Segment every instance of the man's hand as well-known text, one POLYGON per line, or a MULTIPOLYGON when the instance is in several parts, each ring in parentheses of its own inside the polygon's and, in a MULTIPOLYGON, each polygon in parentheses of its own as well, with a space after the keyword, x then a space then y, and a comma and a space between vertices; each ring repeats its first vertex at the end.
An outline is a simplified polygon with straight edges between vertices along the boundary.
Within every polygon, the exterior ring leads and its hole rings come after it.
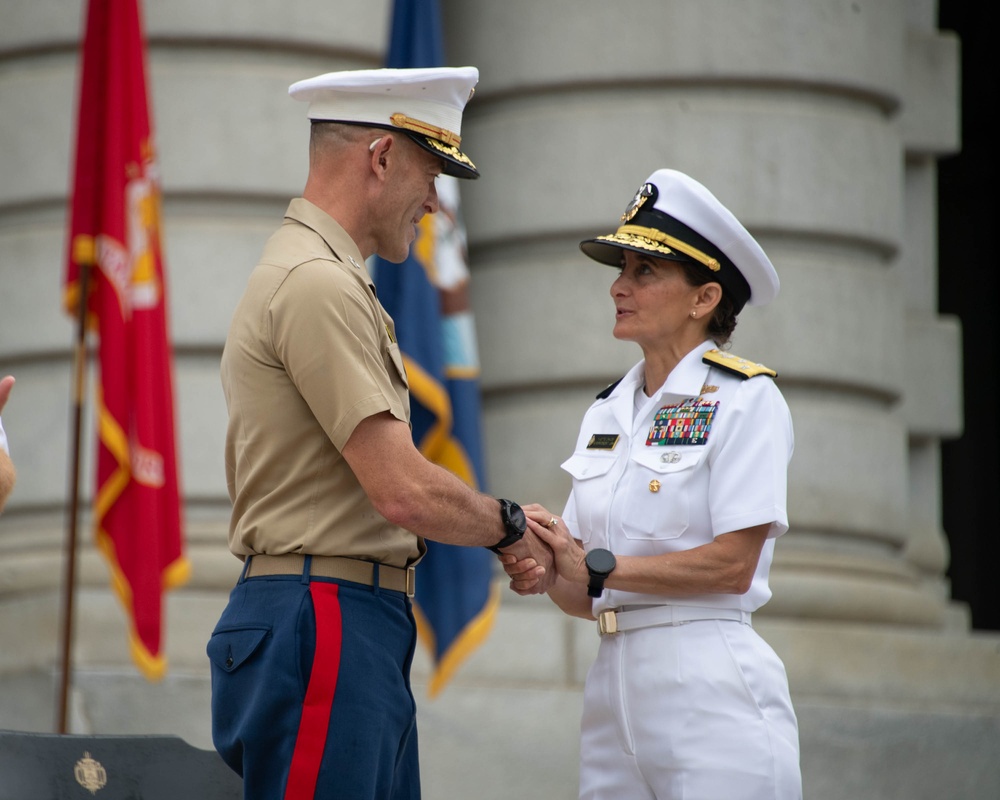
POLYGON ((538 504, 528 504, 523 507, 529 526, 522 544, 527 540, 529 544, 537 542, 534 548, 519 549, 514 547, 504 549, 500 558, 501 563, 511 580, 510 587, 513 591, 521 595, 539 594, 545 592, 554 585, 557 575, 553 552, 550 546, 534 532, 532 522, 550 526, 556 525, 557 518, 549 513, 544 507, 538 504), (542 558, 537 557, 541 547, 542 558))
POLYGON ((501 550, 500 560, 511 580, 510 588, 520 595, 543 594, 555 583, 556 573, 554 567, 554 558, 551 549, 529 528, 520 542, 501 550))

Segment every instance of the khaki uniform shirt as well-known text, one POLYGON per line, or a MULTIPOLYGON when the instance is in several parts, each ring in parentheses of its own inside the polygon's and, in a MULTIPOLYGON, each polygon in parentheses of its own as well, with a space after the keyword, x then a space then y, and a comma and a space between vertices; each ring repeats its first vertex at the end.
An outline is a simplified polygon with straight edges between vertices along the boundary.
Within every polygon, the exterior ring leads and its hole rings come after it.
POLYGON ((225 454, 227 484, 233 507, 229 536, 230 550, 237 555, 302 553, 311 555, 356 557, 401 567, 416 562, 425 550, 423 539, 389 522, 377 512, 340 452, 360 420, 384 411, 409 424, 408 384, 392 320, 381 306, 359 250, 339 224, 309 201, 299 198, 290 203, 282 226, 268 241, 235 312, 222 356, 221 375, 229 416, 225 454))

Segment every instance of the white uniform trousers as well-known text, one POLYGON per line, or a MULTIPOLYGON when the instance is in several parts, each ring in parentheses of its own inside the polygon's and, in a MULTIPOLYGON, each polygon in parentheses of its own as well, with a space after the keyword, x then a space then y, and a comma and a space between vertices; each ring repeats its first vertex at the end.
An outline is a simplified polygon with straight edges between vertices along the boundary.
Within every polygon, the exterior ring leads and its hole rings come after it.
POLYGON ((586 680, 582 723, 580 783, 580 800, 800 800, 802 796, 797 723, 789 696, 784 666, 772 649, 749 625, 729 620, 704 620, 672 626, 649 627, 602 637, 599 652, 586 680))

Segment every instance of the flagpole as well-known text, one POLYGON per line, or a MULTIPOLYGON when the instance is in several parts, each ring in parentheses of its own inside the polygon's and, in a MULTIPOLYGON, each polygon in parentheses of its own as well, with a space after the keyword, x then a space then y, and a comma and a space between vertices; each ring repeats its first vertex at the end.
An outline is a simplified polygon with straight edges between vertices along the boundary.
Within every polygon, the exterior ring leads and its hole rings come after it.
POLYGON ((79 297, 74 357, 73 419, 70 490, 70 501, 63 587, 62 638, 60 668, 59 697, 57 733, 67 734, 68 704, 72 667, 73 630, 76 575, 77 529, 79 510, 79 480, 81 453, 82 419, 86 385, 86 322, 89 285, 90 265, 84 258, 79 265, 80 269, 78 277, 79 297))

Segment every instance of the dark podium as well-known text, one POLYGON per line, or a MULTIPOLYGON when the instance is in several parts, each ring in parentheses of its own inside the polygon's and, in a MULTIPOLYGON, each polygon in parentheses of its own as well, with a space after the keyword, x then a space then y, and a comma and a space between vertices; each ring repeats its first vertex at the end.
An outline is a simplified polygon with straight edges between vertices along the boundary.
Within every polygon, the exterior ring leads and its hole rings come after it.
POLYGON ((176 800, 241 800, 243 782, 221 759, 215 751, 196 748, 175 736, 59 735, 0 730, 0 800, 176 800))

